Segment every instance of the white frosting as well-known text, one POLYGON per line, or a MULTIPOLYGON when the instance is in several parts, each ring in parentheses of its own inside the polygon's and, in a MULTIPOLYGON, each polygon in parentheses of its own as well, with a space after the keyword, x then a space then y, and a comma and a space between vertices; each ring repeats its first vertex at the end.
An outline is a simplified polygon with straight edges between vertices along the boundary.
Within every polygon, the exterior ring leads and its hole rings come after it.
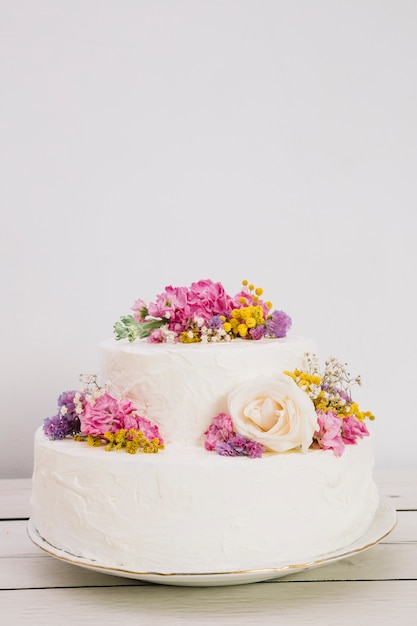
POLYGON ((346 546, 364 533, 372 521, 378 502, 378 494, 372 478, 373 457, 370 438, 348 447, 340 459, 330 451, 311 450, 306 453, 268 454, 259 459, 222 457, 198 447, 169 448, 156 454, 130 455, 122 451, 108 452, 70 440, 49 441, 40 430, 36 433, 33 503, 33 521, 40 535, 49 543, 74 555, 94 560, 100 564, 137 572, 182 573, 213 573, 279 566, 281 562, 308 562, 309 558, 346 546))
POLYGON ((253 341, 238 340, 211 344, 151 344, 145 341, 135 342, 109 340, 101 344, 102 356, 102 383, 109 382, 109 392, 117 397, 128 397, 141 413, 157 424, 165 441, 202 446, 204 434, 214 417, 221 412, 227 412, 227 395, 240 384, 258 376, 276 376, 286 369, 302 368, 305 364, 305 352, 316 352, 316 345, 313 340, 301 338, 286 338, 273 340, 253 341))
POLYGON ((347 447, 340 458, 331 451, 310 450, 306 452, 268 453, 259 459, 222 457, 203 448, 204 433, 215 415, 227 409, 227 395, 243 382, 256 377, 270 377, 303 366, 305 352, 315 352, 315 343, 309 340, 294 338, 285 340, 245 341, 207 345, 162 345, 108 341, 102 344, 103 363, 102 382, 109 380, 109 393, 130 398, 141 413, 158 423, 167 448, 157 454, 130 455, 123 451, 110 452, 71 440, 49 441, 40 428, 36 435, 32 502, 34 524, 44 541, 73 555, 95 560, 101 565, 137 572, 181 573, 213 573, 279 566, 283 562, 296 563, 346 546, 361 536, 371 523, 378 504, 378 493, 372 478, 373 462, 372 443, 369 438, 347 447))

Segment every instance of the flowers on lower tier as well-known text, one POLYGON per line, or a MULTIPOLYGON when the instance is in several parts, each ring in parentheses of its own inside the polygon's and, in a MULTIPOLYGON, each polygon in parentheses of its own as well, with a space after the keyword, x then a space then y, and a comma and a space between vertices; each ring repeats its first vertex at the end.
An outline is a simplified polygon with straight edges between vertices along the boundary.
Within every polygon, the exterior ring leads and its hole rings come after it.
POLYGON ((265 447, 260 443, 249 439, 240 434, 238 434, 234 431, 231 417, 225 413, 220 413, 214 418, 212 423, 206 433, 205 444, 205 448, 210 451, 214 450, 219 454, 223 456, 248 456, 251 458, 259 458, 265 450, 265 447))
POLYGON ((262 451, 283 452, 295 450, 305 453, 310 448, 332 450, 336 456, 342 456, 346 445, 352 445, 370 433, 363 420, 375 418, 371 412, 363 412, 351 397, 351 386, 361 383, 360 377, 352 378, 344 365, 333 357, 326 361, 324 371, 320 372, 317 356, 306 354, 306 369, 287 372, 274 378, 258 377, 242 384, 228 395, 228 413, 222 413, 215 417, 206 434, 205 445, 206 449, 233 456, 242 454, 239 448, 227 443, 240 436, 245 441, 260 445, 255 454, 245 454, 252 457, 261 455, 262 451))
POLYGON ((87 378, 87 387, 81 391, 68 391, 61 394, 58 400, 58 411, 55 416, 45 419, 43 429, 46 436, 51 439, 61 439, 71 436, 78 441, 85 441, 92 446, 106 445, 106 450, 119 449, 124 448, 127 452, 134 454, 139 450, 145 452, 157 452, 165 446, 157 426, 153 424, 146 418, 138 414, 133 404, 127 398, 117 399, 112 396, 103 388, 99 387, 96 381, 96 376, 91 376, 87 378))
POLYGON ((157 296, 155 301, 147 304, 141 299, 137 300, 132 307, 133 315, 124 316, 113 327, 118 340, 125 338, 132 342, 138 338, 146 338, 151 342, 180 342, 185 343, 229 341, 236 338, 258 340, 264 338, 284 338, 291 326, 291 318, 283 311, 272 310, 272 303, 261 299, 263 290, 242 280, 242 289, 234 296, 228 295, 221 283, 208 280, 201 280, 188 287, 177 287, 167 286, 163 292, 157 296))

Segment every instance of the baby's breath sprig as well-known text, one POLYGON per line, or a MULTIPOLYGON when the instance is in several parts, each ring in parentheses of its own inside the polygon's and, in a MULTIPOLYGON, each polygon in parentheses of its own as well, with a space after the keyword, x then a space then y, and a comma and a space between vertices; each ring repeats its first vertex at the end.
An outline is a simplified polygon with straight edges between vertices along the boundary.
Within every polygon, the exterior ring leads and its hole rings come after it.
POLYGON ((100 386, 98 382, 98 374, 80 374, 79 379, 83 386, 82 386, 80 390, 75 393, 74 400, 75 410, 78 415, 82 414, 84 410, 86 402, 93 403, 102 395, 104 394, 106 390, 105 386, 100 386))
POLYGON ((323 372, 320 372, 317 354, 305 353, 307 366, 305 371, 296 369, 292 372, 286 372, 309 396, 313 402, 317 412, 326 412, 331 411, 342 419, 353 416, 362 422, 366 418, 373 420, 374 416, 370 411, 364 412, 360 410, 358 403, 353 401, 351 393, 352 387, 356 385, 360 386, 362 382, 360 375, 353 377, 347 368, 347 364, 339 361, 336 357, 332 356, 326 360, 323 372))

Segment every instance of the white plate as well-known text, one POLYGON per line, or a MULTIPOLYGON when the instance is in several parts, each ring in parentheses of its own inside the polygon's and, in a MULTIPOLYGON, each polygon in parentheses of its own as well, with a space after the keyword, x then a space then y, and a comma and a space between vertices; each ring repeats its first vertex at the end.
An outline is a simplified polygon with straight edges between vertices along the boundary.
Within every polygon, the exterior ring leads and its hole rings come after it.
POLYGON ((50 555, 62 560, 97 572, 140 580, 153 583, 182 586, 223 586, 259 582, 273 579, 334 562, 366 550, 376 545, 394 529, 397 521, 396 511, 388 501, 382 500, 379 506, 372 524, 368 530, 360 539, 340 550, 330 553, 309 558, 307 562, 285 563, 277 561, 277 566, 272 568, 258 569, 221 573, 174 573, 164 574, 156 572, 141 572, 125 570, 118 567, 72 555, 56 548, 45 541, 39 534, 31 519, 28 523, 28 534, 33 543, 50 555))

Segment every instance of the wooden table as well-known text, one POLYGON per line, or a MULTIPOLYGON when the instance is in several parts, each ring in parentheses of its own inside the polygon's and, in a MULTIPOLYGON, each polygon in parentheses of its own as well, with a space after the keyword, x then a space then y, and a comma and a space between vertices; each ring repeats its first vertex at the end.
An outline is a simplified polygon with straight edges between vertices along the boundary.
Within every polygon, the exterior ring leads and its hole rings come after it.
POLYGON ((50 557, 30 542, 26 532, 27 520, 30 515, 30 479, 0 480, 0 623, 4 626, 31 626, 96 624, 100 626, 111 624, 199 625, 214 624, 221 626, 231 624, 262 626, 272 624, 298 625, 303 624, 338 625, 353 624, 357 626, 387 624, 391 626, 417 625, 417 471, 377 471, 376 478, 382 495, 390 499, 398 512, 398 523, 393 532, 374 548, 337 562, 267 582, 225 587, 179 587, 155 585, 93 572, 50 557))

